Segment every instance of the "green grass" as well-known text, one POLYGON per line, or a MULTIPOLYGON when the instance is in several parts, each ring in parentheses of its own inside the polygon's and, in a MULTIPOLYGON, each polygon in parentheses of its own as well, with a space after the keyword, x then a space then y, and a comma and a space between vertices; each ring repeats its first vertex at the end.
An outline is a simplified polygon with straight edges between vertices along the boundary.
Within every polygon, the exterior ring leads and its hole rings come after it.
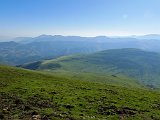
MULTIPOLYGON (((91 54, 81 55, 77 55, 61 57, 57 59, 41 61, 41 63, 37 65, 36 69, 55 72, 58 71, 62 71, 74 73, 90 73, 107 75, 126 76, 138 80, 139 82, 144 84, 148 86, 153 86, 157 88, 160 87, 160 76, 159 78, 160 70, 160 54, 152 52, 148 52, 136 49, 118 49, 114 50, 108 50, 91 54)), ((22 67, 31 69, 29 68, 38 63, 40 62, 30 64, 22 65, 22 67)))
POLYGON ((74 77, 67 77, 67 74, 58 74, 52 75, 44 73, 33 71, 4 66, 0 66, 0 117, 4 117, 6 119, 24 119, 28 120, 35 114, 39 115, 44 119, 46 118, 56 120, 80 120, 84 119, 89 120, 101 120, 106 119, 113 120, 117 120, 121 119, 126 120, 143 120, 160 119, 160 96, 159 92, 149 90, 145 88, 141 89, 136 87, 126 87, 110 85, 103 84, 86 81, 81 78, 74 79, 74 77))
POLYGON ((59 76, 65 76, 65 78, 70 79, 76 80, 80 80, 92 82, 105 84, 110 85, 126 87, 131 88, 131 87, 134 88, 143 88, 147 87, 142 84, 138 82, 134 79, 132 79, 128 77, 120 75, 117 76, 113 74, 106 74, 96 73, 84 72, 86 73, 82 72, 74 72, 59 70, 45 70, 41 71, 40 69, 40 72, 49 74, 59 76))

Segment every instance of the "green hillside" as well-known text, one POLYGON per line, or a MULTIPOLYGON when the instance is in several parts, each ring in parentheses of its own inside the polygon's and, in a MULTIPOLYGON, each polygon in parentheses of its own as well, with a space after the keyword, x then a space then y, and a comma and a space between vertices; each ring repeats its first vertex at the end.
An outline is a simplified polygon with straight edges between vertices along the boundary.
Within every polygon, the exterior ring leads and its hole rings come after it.
MULTIPOLYGON (((122 75, 117 75, 119 76, 112 74, 97 73, 87 72, 83 72, 69 71, 68 69, 68 71, 60 69, 61 70, 57 69, 53 69, 53 64, 51 65, 52 67, 47 68, 49 69, 39 69, 39 68, 37 69, 41 71, 40 72, 48 74, 53 75, 53 74, 57 76, 66 76, 64 77, 68 79, 81 80, 88 81, 92 82, 108 84, 109 85, 120 86, 124 87, 141 88, 145 87, 144 85, 140 83, 136 80, 122 75)), ((26 68, 36 70, 35 68, 41 66, 41 63, 44 64, 41 62, 36 62, 34 63, 27 64, 22 66, 26 68)))
POLYGON ((65 71, 69 71, 72 73, 96 73, 106 75, 106 74, 118 76, 124 75, 138 80, 146 85, 153 87, 159 87, 160 85, 160 54, 152 52, 148 52, 137 49, 133 49, 125 48, 127 49, 122 49, 108 50, 92 54, 82 55, 77 55, 61 57, 57 59, 43 61, 41 62, 37 62, 30 64, 23 65, 22 67, 32 69, 36 69, 55 72, 55 71, 59 71, 63 72, 65 71))
POLYGON ((113 120, 113 119, 117 120, 121 119, 126 120, 140 120, 142 119, 147 120, 156 119, 160 119, 160 111, 159 102, 160 96, 159 92, 147 90, 148 89, 131 88, 121 87, 91 82, 86 82, 82 80, 66 79, 64 75, 59 76, 57 75, 51 75, 45 74, 38 72, 4 66, 0 66, 0 119, 16 119, 14 120, 21 119, 27 120, 33 117, 38 118, 39 116, 43 120, 51 119, 52 120, 81 120, 85 119, 90 120, 101 120, 106 119, 113 120))

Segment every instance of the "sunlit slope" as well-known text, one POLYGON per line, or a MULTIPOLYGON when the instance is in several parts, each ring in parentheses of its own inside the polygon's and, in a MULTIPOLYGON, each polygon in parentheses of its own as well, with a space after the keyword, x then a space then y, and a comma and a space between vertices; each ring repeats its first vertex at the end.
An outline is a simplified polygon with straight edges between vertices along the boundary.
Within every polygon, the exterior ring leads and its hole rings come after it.
MULTIPOLYGON (((130 87, 135 88, 133 87, 140 88, 145 88, 145 86, 136 80, 123 75, 116 75, 108 73, 107 74, 101 73, 85 72, 77 71, 73 71, 61 69, 55 69, 55 66, 60 64, 55 63, 51 63, 47 61, 46 61, 44 62, 38 62, 27 64, 26 64, 20 67, 25 67, 25 68, 37 70, 35 68, 40 71, 44 73, 45 73, 58 76, 66 76, 64 77, 68 79, 79 80, 88 81, 93 82, 106 84, 110 85, 126 87, 130 87), (48 65, 46 67, 46 62, 47 62, 48 65), (37 68, 38 66, 40 68, 37 68), (45 65, 45 70, 44 68, 45 65), (42 66, 44 67, 41 67, 42 66)), ((63 59, 61 58, 60 58, 56 60, 63 59)), ((62 57, 65 58, 69 58, 67 57, 62 57)))
POLYGON ((104 74, 110 74, 118 76, 124 75, 138 80, 143 83, 152 87, 153 86, 157 87, 160 86, 160 54, 152 52, 148 52, 137 49, 117 49, 113 50, 108 50, 92 54, 84 55, 79 55, 71 56, 61 57, 57 59, 50 60, 28 64, 21 66, 27 68, 32 69, 33 65, 33 64, 38 66, 35 66, 35 69, 44 70, 51 70, 57 71, 55 70, 64 71, 69 71, 73 73, 83 73, 81 72, 87 73, 85 72, 104 74))
POLYGON ((85 119, 89 120, 106 119, 116 119, 114 120, 125 119, 160 119, 160 113, 159 104, 160 94, 157 92, 146 90, 148 89, 129 88, 114 86, 110 85, 87 82, 80 80, 66 79, 65 76, 49 75, 37 72, 27 70, 8 67, 4 66, 0 66, 0 102, 0 115, 1 119, 29 119, 35 115, 38 115, 41 119, 64 120, 68 119, 71 120, 80 120, 85 119))

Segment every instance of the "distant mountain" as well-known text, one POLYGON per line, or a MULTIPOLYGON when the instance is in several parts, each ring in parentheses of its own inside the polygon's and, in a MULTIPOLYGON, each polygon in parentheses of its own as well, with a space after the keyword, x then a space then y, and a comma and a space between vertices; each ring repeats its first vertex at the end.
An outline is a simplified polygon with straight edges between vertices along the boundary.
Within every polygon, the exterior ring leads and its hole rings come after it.
POLYGON ((28 43, 32 42, 32 39, 34 38, 30 37, 17 37, 9 40, 12 41, 22 43, 28 43))
POLYGON ((21 43, 13 42, 1 42, 0 45, 0 61, 2 61, 2 60, 7 64, 14 65, 23 64, 27 62, 31 62, 40 60, 45 59, 54 58, 60 56, 73 54, 82 53, 88 53, 98 51, 102 49, 100 44, 93 43, 89 42, 73 41, 70 42, 66 41, 57 41, 49 42, 51 41, 47 41, 45 42, 34 42, 25 44, 21 43))
POLYGON ((80 41, 87 40, 87 38, 86 37, 74 36, 69 36, 55 35, 54 36, 50 35, 47 35, 43 34, 45 35, 40 35, 40 36, 28 39, 19 41, 20 43, 24 43, 39 42, 48 42, 63 41, 80 41))
POLYGON ((12 41, 13 39, 13 38, 8 36, 0 35, 0 42, 12 41), (11 39, 12 39, 12 40, 11 41, 11 39))
POLYGON ((30 64, 26 64, 20 67, 22 67, 30 69, 35 69, 48 71, 69 71, 73 73, 84 73, 88 72, 92 73, 111 74, 112 74, 116 76, 122 75, 130 77, 136 79, 142 83, 146 85, 153 86, 160 86, 160 54, 152 52, 148 52, 137 49, 118 49, 114 50, 108 50, 92 54, 84 55, 66 56, 51 60, 47 60, 30 64))
POLYGON ((148 51, 160 52, 160 40, 150 40, 131 38, 127 37, 123 38, 111 38, 103 36, 91 37, 70 36, 65 36, 57 35, 53 36, 49 35, 42 35, 34 38, 26 37, 22 37, 13 39, 14 42, 0 42, 0 63, 4 63, 12 65, 17 65, 41 60, 55 58, 61 56, 75 54, 88 53, 92 53, 98 51, 106 50, 110 49, 131 48, 136 48, 148 51))
POLYGON ((151 39, 160 40, 160 35, 158 34, 147 34, 149 35, 137 36, 132 36, 132 37, 140 39, 151 39))

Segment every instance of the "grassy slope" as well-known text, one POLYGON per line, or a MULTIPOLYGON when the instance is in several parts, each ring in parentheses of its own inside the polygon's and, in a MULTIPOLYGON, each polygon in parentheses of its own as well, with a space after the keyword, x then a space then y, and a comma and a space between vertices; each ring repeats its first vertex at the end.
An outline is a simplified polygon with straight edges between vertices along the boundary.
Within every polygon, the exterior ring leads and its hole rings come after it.
MULTIPOLYGON (((131 87, 133 87, 140 88, 145 86, 143 85, 134 79, 122 75, 118 75, 118 76, 108 72, 104 74, 104 71, 100 70, 102 71, 101 74, 99 69, 99 73, 95 72, 98 71, 96 66, 93 66, 92 72, 85 71, 85 72, 81 69, 86 69, 87 67, 90 71, 92 65, 89 65, 89 67, 85 64, 87 66, 84 66, 83 61, 78 61, 78 59, 76 59, 77 61, 74 60, 75 56, 64 56, 57 59, 49 60, 48 60, 37 62, 26 64, 20 67, 23 67, 29 69, 38 70, 44 72, 48 74, 53 74, 59 76, 65 76, 65 78, 77 80, 82 80, 94 82, 103 83, 116 86, 131 87), (96 71, 93 72, 93 70, 94 70, 96 71)), ((75 57, 83 57, 78 55, 78 56, 75 57)))
POLYGON ((32 115, 37 114, 41 115, 42 119, 49 118, 55 120, 59 120, 63 119, 68 120, 73 120, 75 119, 80 120, 85 119, 89 120, 106 119, 136 119, 134 120, 142 119, 146 120, 155 119, 160 119, 160 109, 159 104, 160 94, 155 91, 151 91, 144 89, 134 88, 128 88, 96 83, 81 81, 72 79, 68 79, 63 75, 60 76, 56 75, 49 75, 37 72, 27 70, 8 67, 4 66, 0 66, 0 118, 5 117, 5 119, 11 118, 14 119, 29 119, 32 115))
POLYGON ((85 72, 97 73, 105 75, 106 74, 113 74, 117 76, 122 75, 130 77, 137 79, 141 82, 146 84, 147 85, 153 85, 157 87, 160 86, 160 76, 159 78, 160 70, 160 54, 151 52, 146 52, 141 50, 135 49, 119 49, 115 50, 108 50, 92 54, 84 55, 71 56, 61 57, 57 59, 42 61, 43 62, 38 64, 34 62, 31 66, 25 65, 22 67, 26 67, 30 68, 33 64, 37 64, 38 65, 34 68, 36 69, 52 71, 56 71, 56 70, 64 72, 65 71, 69 71, 72 73, 87 73, 85 72))
POLYGON ((132 88, 130 87, 135 88, 143 88, 147 87, 145 86, 142 84, 141 84, 134 79, 132 79, 128 77, 124 76, 120 76, 120 75, 118 76, 110 74, 106 75, 108 74, 93 73, 85 72, 86 73, 82 72, 80 73, 68 71, 58 70, 55 71, 51 70, 44 70, 41 72, 45 73, 53 75, 52 74, 59 76, 65 76, 65 78, 69 79, 80 80, 99 83, 110 85, 125 87, 132 88))

